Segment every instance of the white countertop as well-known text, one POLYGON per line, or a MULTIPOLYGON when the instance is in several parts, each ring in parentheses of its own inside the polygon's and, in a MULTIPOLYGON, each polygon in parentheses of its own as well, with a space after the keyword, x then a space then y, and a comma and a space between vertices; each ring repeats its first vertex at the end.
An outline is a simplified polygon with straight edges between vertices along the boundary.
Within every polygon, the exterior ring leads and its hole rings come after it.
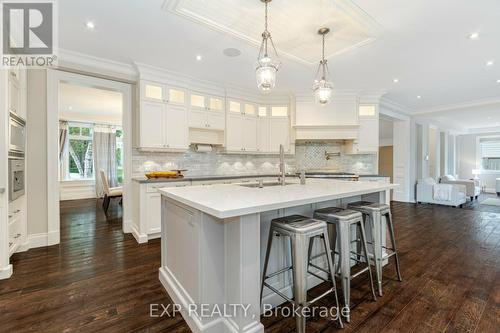
MULTIPOLYGON (((175 188, 163 188, 158 190, 162 195, 219 218, 228 218, 278 209, 361 195, 393 189, 399 185, 376 182, 356 182, 327 179, 307 179, 307 185, 293 184, 285 186, 271 186, 263 188, 252 188, 231 184, 221 184, 175 188)), ((297 180, 290 179, 290 181, 297 182, 297 180)))

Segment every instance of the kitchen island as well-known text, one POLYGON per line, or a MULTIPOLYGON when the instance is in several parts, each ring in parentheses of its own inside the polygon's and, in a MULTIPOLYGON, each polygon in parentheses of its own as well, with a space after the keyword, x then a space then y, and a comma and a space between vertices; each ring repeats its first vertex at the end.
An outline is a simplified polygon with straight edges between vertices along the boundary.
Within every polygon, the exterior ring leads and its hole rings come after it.
MULTIPOLYGON (((301 186, 296 179, 289 179, 287 185, 281 186, 271 183, 261 188, 252 186, 257 184, 227 184, 159 189, 162 196, 162 225, 161 229, 162 255, 159 276, 161 282, 174 302, 180 305, 183 317, 194 332, 263 332, 264 328, 260 321, 261 308, 260 299, 260 284, 263 261, 271 220, 277 217, 295 214, 312 216, 315 209, 332 206, 344 207, 350 202, 361 200, 386 203, 388 199, 387 192, 398 185, 376 182, 355 182, 325 179, 308 179, 306 184, 301 186)), ((273 243, 273 255, 270 260, 269 271, 280 270, 289 263, 288 244, 283 238, 273 243)), ((291 296, 290 274, 283 274, 268 281, 276 288, 291 296)), ((267 289, 262 303, 276 306, 284 301, 267 289)), ((321 282, 312 275, 308 283, 311 288, 321 282)), ((321 266, 323 258, 318 258, 316 264, 321 266)), ((318 254, 320 249, 313 249, 318 254)))

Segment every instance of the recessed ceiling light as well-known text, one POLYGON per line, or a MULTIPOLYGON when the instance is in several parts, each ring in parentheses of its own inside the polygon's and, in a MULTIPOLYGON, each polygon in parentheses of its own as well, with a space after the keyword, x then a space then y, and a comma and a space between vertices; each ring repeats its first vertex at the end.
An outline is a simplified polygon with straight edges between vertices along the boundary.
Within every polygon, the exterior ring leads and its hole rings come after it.
POLYGON ((394 83, 398 83, 399 81, 399 79, 398 78, 394 78, 393 81, 394 83))
POLYGON ((95 28, 95 23, 92 21, 87 21, 85 25, 87 29, 92 30, 96 29, 95 28))
POLYGON ((418 98, 416 99, 421 99, 423 97, 420 95, 415 96, 418 98))
POLYGON ((500 83, 500 79, 499 79, 495 81, 497 82, 495 83, 500 83))
POLYGON ((196 58, 197 61, 201 61, 202 60, 202 56, 201 55, 197 55, 196 58))
POLYGON ((223 54, 227 56, 228 57, 236 57, 240 55, 241 55, 241 51, 239 49, 233 48, 227 48, 223 50, 223 54))
POLYGON ((486 66, 491 66, 495 63, 493 62, 495 61, 491 60, 486 62, 486 66))
POLYGON ((467 37, 470 39, 477 39, 479 37, 479 33, 475 32, 477 33, 472 33, 467 37))
POLYGON ((70 106, 69 105, 68 110, 72 110, 73 108, 74 107, 70 106))

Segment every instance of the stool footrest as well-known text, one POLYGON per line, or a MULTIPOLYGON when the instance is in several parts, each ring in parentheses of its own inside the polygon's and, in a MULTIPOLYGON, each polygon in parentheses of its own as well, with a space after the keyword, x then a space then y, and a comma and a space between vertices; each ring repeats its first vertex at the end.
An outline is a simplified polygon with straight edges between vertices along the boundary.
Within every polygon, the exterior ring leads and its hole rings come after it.
POLYGON ((315 273, 308 270, 308 273, 321 280, 325 282, 331 282, 331 280, 330 279, 326 279, 322 277, 315 273))
POLYGON ((360 275, 364 273, 370 269, 371 268, 367 267, 363 269, 362 269, 356 273, 350 276, 352 277, 350 277, 351 279, 355 278, 360 275))
POLYGON ((327 274, 329 274, 331 273, 327 270, 312 263, 309 263, 310 266, 319 270, 327 274))
POLYGON ((290 266, 285 268, 284 268, 278 271, 266 276, 265 277, 264 279, 266 280, 275 276, 286 272, 292 269, 294 267, 290 266))
POLYGON ((319 296, 308 302, 306 306, 309 306, 322 298, 331 293, 335 291, 332 287, 331 289, 328 290, 319 296))
POLYGON ((275 288, 268 284, 268 283, 265 282, 262 284, 278 295, 284 299, 289 302, 294 303, 293 299, 290 298, 275 288))

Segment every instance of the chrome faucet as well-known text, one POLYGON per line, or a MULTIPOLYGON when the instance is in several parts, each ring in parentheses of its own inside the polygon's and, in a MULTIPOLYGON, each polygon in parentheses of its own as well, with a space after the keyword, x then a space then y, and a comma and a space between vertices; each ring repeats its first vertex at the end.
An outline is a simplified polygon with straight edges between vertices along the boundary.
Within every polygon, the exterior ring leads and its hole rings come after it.
POLYGON ((286 184, 286 179, 285 160, 285 155, 284 148, 283 144, 280 144, 279 152, 280 156, 280 174, 279 181, 282 186, 285 186, 286 184))

